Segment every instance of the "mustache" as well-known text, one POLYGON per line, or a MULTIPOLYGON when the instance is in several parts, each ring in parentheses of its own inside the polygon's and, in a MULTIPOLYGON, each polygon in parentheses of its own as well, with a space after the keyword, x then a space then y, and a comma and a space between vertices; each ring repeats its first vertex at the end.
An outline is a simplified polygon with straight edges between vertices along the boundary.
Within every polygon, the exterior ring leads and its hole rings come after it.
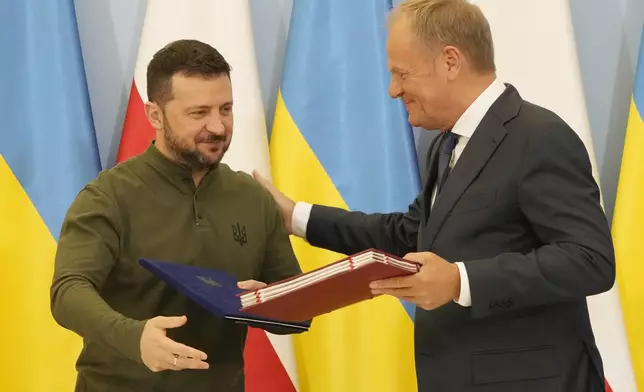
POLYGON ((224 135, 219 135, 209 134, 208 136, 202 137, 198 139, 198 142, 219 142, 217 141, 225 142, 226 140, 226 136, 224 135))

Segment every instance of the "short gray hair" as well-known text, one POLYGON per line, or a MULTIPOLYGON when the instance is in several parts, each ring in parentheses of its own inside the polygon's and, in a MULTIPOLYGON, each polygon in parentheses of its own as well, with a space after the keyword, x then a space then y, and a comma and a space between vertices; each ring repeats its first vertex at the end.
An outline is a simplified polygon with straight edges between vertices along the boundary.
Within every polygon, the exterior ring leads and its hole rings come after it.
POLYGON ((406 16, 416 31, 417 36, 433 50, 438 45, 453 45, 463 52, 470 61, 474 70, 478 72, 492 72, 496 70, 494 59, 494 49, 491 31, 489 24, 479 7, 464 0, 408 0, 394 8, 391 16, 393 20, 402 14, 406 16))

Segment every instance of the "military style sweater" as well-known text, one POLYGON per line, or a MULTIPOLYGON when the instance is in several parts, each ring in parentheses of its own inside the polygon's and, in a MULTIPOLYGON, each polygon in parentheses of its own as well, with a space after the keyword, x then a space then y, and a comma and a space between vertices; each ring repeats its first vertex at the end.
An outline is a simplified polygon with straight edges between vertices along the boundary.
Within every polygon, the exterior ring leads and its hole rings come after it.
POLYGON ((138 265, 142 257, 228 271, 240 280, 253 279, 270 283, 301 272, 277 207, 271 196, 247 174, 233 171, 223 163, 213 168, 196 187, 190 170, 166 158, 152 144, 144 153, 103 172, 80 192, 66 215, 59 240, 51 296, 52 312, 58 323, 83 337, 84 345, 77 363, 78 374, 76 391, 108 392, 115 391, 195 391, 243 391, 243 347, 246 334, 246 326, 216 318, 138 265), (152 372, 142 363, 140 352, 140 340, 145 321, 156 316, 176 316, 187 315, 187 323, 182 327, 167 330, 168 338, 206 352, 210 369, 152 372))

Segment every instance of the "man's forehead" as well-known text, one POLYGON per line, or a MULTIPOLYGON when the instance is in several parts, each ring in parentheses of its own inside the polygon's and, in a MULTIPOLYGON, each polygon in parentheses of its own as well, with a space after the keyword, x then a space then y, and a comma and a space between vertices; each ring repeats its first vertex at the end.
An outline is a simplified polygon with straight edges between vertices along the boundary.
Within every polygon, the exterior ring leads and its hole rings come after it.
POLYGON ((199 96, 216 96, 222 99, 232 99, 232 89, 230 81, 226 74, 214 77, 206 78, 199 76, 192 76, 188 77, 181 75, 177 75, 173 76, 172 85, 173 95, 177 98, 187 98, 199 96))
POLYGON ((425 44, 418 36, 415 30, 407 26, 400 28, 392 29, 388 37, 387 44, 387 52, 388 64, 390 71, 404 71, 413 66, 417 66, 423 63, 428 63, 432 61, 434 56, 425 44))
POLYGON ((422 44, 421 40, 414 29, 407 25, 397 27, 394 25, 390 30, 387 41, 387 46, 389 50, 396 51, 400 51, 417 50, 422 44))
POLYGON ((409 63, 418 57, 419 48, 410 45, 406 42, 392 40, 387 49, 387 56, 389 69, 392 71, 401 71, 409 66, 409 63))

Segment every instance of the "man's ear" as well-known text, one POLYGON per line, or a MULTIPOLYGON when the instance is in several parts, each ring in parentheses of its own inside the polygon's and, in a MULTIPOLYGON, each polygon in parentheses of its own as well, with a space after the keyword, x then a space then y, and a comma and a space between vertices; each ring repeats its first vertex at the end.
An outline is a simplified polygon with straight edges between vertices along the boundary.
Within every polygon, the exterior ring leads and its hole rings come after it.
POLYGON ((447 77, 449 81, 453 81, 459 74, 462 68, 465 59, 462 52, 457 48, 453 46, 449 45, 442 48, 442 58, 444 62, 447 77))
POLYGON ((146 102, 144 106, 145 112, 148 120, 154 129, 159 130, 163 129, 163 114, 161 109, 156 103, 150 102, 146 102))

